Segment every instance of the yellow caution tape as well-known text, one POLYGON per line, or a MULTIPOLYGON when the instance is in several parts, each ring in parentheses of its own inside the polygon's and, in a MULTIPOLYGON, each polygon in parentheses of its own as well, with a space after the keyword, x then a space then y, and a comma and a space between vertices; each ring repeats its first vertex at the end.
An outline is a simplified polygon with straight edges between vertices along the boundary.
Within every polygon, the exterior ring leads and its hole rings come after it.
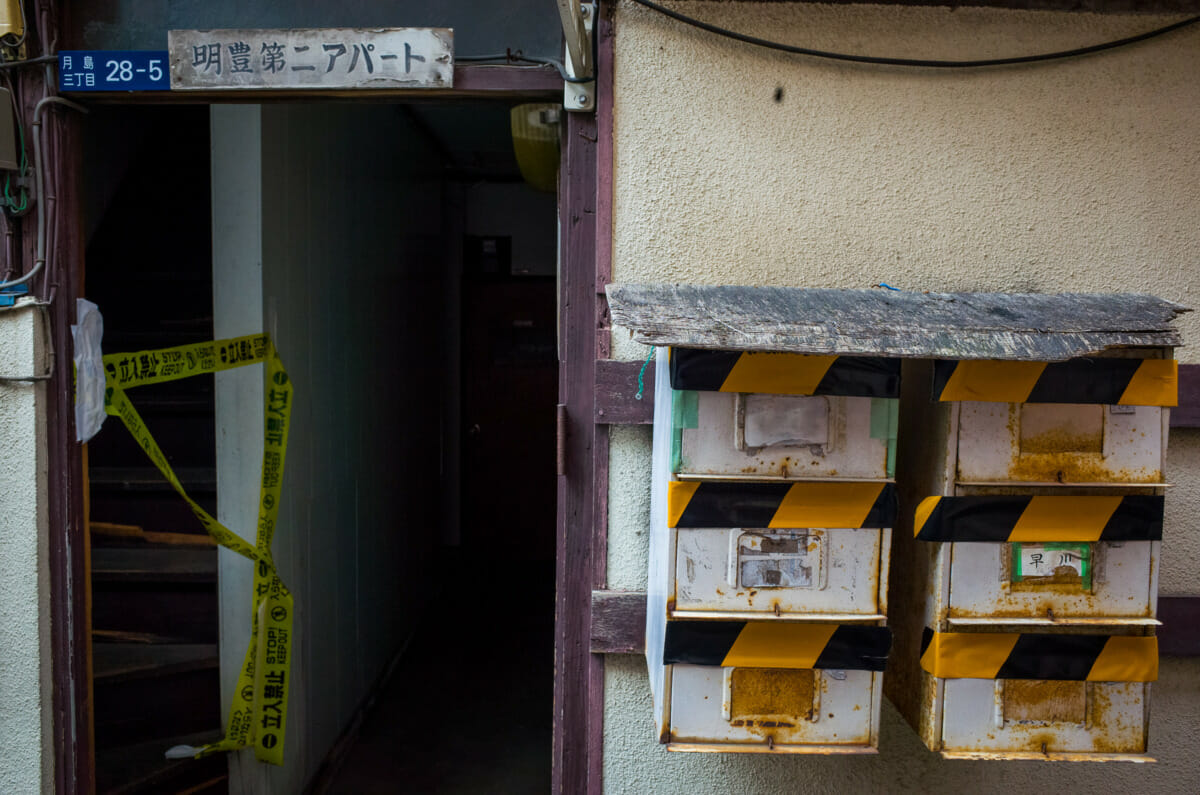
POLYGON ((106 373, 106 413, 118 416, 169 483, 186 501, 207 532, 219 544, 255 562, 251 617, 251 636, 234 693, 224 739, 200 748, 196 757, 254 746, 256 759, 282 766, 290 674, 294 601, 276 569, 270 552, 280 500, 292 399, 292 385, 268 335, 261 334, 162 349, 106 355, 103 359, 106 373), (129 388, 168 381, 260 363, 265 363, 267 388, 265 404, 264 447, 256 541, 253 546, 208 514, 187 493, 124 391, 129 388))

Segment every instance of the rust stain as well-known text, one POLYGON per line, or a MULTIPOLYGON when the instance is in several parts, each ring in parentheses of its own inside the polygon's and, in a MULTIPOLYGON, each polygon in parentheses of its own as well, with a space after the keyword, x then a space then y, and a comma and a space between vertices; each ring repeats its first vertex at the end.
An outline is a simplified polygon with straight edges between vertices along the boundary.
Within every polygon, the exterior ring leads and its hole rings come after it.
MULTIPOLYGON (((1113 468, 1104 463, 1102 430, 1092 433, 1070 433, 1060 429, 1022 438, 1020 416, 1022 404, 1010 404, 1006 426, 1007 434, 1012 441, 1007 480, 1031 482, 1115 482, 1142 483, 1159 482, 1162 472, 1144 469, 1113 468)), ((960 467, 959 478, 969 480, 973 479, 968 472, 962 472, 960 467)))
POLYGON ((1082 724, 1086 719, 1086 683, 1081 681, 1047 680, 1010 680, 1005 682, 1003 712, 1005 721, 1020 721, 1044 723, 1059 723, 1082 724))
POLYGON ((796 721, 809 719, 812 715, 815 687, 814 671, 808 669, 734 668, 731 674, 730 691, 730 717, 747 721, 747 727, 756 726, 775 728, 782 726, 793 726, 796 721))
POLYGON ((1021 454, 1093 453, 1098 454, 1102 452, 1103 433, 1098 430, 1094 433, 1071 433, 1061 430, 1053 430, 1030 437, 1022 437, 1020 441, 1021 454))
POLYGON ((1015 457, 1008 469, 1007 479, 1015 481, 1059 482, 1112 482, 1145 483, 1158 482, 1162 476, 1160 472, 1122 468, 1115 469, 1105 465, 1100 455, 1065 452, 1037 453, 1015 457))
POLYGON ((1010 583, 1012 590, 1032 591, 1041 591, 1052 590, 1063 593, 1072 594, 1079 594, 1083 589, 1083 581, 1081 573, 1070 566, 1059 566, 1051 574, 1044 576, 1026 576, 1019 582, 1010 583))
POLYGON ((986 740, 970 747, 946 748, 950 751, 975 751, 1002 756, 1008 753, 1071 754, 1073 759, 1085 760, 1096 754, 1141 754, 1145 752, 1145 732, 1141 723, 1128 721, 1114 703, 1113 695, 1120 692, 1122 705, 1128 695, 1123 688, 1139 685, 1049 680, 1007 680, 1004 684, 1003 714, 1005 725, 1003 732, 986 732, 986 740), (1085 724, 1086 728, 1081 738, 1079 734, 1085 724))

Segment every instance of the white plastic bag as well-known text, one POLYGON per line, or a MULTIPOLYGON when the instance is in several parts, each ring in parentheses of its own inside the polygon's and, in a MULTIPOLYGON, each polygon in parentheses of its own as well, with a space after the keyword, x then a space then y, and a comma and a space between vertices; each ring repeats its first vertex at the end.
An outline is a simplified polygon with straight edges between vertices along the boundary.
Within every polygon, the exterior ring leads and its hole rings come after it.
POLYGON ((104 405, 105 391, 105 375, 103 366, 101 343, 103 332, 103 320, 97 305, 80 297, 77 301, 77 323, 71 326, 74 348, 75 381, 76 385, 75 413, 77 442, 86 442, 99 431, 106 417, 104 405))

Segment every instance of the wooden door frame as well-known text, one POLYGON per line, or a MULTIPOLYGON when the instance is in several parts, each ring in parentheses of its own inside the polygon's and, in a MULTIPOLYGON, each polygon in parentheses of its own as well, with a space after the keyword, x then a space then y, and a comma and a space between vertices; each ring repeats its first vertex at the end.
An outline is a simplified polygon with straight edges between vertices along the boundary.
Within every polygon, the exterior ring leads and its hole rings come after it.
POLYGON ((566 113, 560 171, 559 210, 561 237, 559 403, 560 420, 556 576, 556 621, 552 791, 556 793, 601 793, 603 762, 604 656, 591 653, 591 591, 605 589, 607 580, 608 425, 596 423, 597 362, 609 357, 608 312, 603 287, 611 278, 613 67, 613 3, 602 4, 595 28, 597 58, 596 113, 566 113))
MULTIPOLYGON (((90 589, 87 560, 85 449, 74 441, 73 346, 69 327, 75 322, 75 299, 84 295, 84 252, 81 185, 82 125, 73 115, 49 113, 45 121, 44 137, 60 155, 56 162, 47 157, 47 170, 60 175, 55 206, 59 222, 50 229, 50 244, 55 250, 63 272, 50 308, 51 328, 56 351, 53 373, 47 389, 47 437, 51 651, 54 792, 89 793, 95 789, 90 665, 88 652, 90 589)), ((455 88, 433 92, 416 91, 231 94, 218 92, 175 94, 169 92, 95 93, 82 98, 85 104, 208 104, 217 102, 268 103, 332 100, 395 102, 486 100, 561 102, 564 84, 553 67, 463 65, 455 66, 455 88)), ((566 274, 582 271, 595 275, 595 246, 574 247, 568 257, 564 235, 563 268, 559 295, 565 295, 566 274)), ((68 46, 78 38, 79 29, 71 26, 65 4, 51 3, 51 17, 59 20, 68 46)), ((577 595, 571 615, 583 610, 582 649, 588 651, 587 615, 591 584, 577 595)), ((595 129, 593 115, 569 114, 563 126, 575 130, 581 121, 595 129)), ((21 251, 25 271, 33 266, 32 242, 21 251)), ((582 152, 577 148, 562 153, 564 165, 571 154, 580 165, 582 152)), ((578 198, 585 182, 572 186, 571 195, 578 198)), ((584 780, 572 777, 563 791, 579 792, 571 782, 584 780)), ((556 699, 559 680, 568 678, 562 670, 556 671, 556 699)), ((594 139, 589 157, 594 181, 594 139)), ((566 622, 572 632, 579 633, 577 622, 566 622)), ((573 684, 567 700, 574 703, 576 696, 573 684)), ((555 747, 560 747, 555 720, 555 747)), ((565 205, 560 191, 560 214, 565 205)))

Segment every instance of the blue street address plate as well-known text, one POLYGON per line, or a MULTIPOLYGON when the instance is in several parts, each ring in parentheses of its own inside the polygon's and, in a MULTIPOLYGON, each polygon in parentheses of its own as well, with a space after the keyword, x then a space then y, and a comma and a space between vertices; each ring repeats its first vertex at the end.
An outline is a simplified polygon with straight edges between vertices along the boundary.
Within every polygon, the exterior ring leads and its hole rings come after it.
POLYGON ((170 81, 168 69, 168 51, 60 51, 58 55, 59 77, 59 90, 65 92, 94 91, 170 91, 170 81))

